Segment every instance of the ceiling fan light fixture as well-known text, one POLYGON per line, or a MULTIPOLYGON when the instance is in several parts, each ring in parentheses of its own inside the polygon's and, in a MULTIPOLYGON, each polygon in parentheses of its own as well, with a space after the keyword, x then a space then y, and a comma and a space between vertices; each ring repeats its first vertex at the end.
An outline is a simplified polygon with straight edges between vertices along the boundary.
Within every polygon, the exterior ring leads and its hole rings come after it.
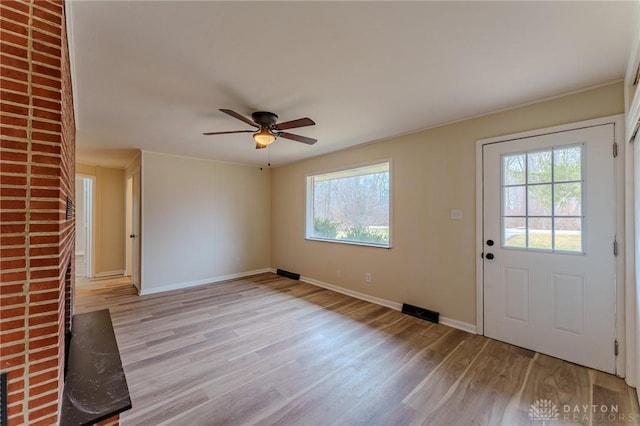
POLYGON ((265 146, 269 145, 275 141, 276 135, 270 132, 268 128, 262 128, 252 135, 254 139, 257 144, 265 146))

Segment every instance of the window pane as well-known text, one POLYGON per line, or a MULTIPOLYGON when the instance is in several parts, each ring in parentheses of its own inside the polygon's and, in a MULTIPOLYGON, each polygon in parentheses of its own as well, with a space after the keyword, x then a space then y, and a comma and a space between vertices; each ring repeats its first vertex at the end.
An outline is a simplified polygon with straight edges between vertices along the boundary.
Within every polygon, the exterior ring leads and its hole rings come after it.
POLYGON ((528 216, 550 216, 552 213, 552 202, 551 185, 532 185, 528 187, 528 216))
POLYGON ((581 168, 582 161, 581 159, 582 149, 579 145, 574 147, 562 148, 558 148, 554 150, 554 182, 565 181, 578 181, 582 179, 581 168))
POLYGON ((503 190, 504 216, 526 216, 526 186, 516 186, 514 187, 504 187, 503 190))
POLYGON ((520 248, 526 248, 526 231, 525 218, 503 218, 504 230, 503 239, 505 247, 520 248))
POLYGON ((549 183, 552 181, 551 168, 551 151, 544 151, 540 152, 528 153, 528 184, 541 183, 549 183))
POLYGON ((312 205, 308 207, 307 215, 311 215, 312 221, 308 221, 307 237, 379 245, 389 247, 389 220, 390 202, 389 162, 308 177, 309 186, 308 190, 312 191, 312 205))
POLYGON ((526 168, 526 154, 518 154, 516 155, 511 155, 503 156, 503 185, 521 185, 525 184, 526 168))
POLYGON ((528 248, 551 250, 552 248, 552 223, 551 218, 528 218, 528 248))
POLYGON ((582 204, 581 199, 581 189, 582 185, 580 182, 573 183, 554 184, 554 201, 555 215, 560 216, 581 216, 582 212, 581 211, 582 204))
POLYGON ((582 218, 555 218, 555 250, 582 252, 582 218))

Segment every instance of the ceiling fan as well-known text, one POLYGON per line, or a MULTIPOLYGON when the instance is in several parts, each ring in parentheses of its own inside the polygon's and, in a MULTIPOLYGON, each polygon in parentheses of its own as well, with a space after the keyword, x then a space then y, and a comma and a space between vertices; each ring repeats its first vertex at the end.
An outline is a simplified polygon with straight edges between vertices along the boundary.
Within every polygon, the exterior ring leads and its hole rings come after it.
POLYGON ((274 142, 277 137, 280 137, 311 145, 317 143, 316 139, 290 133, 282 131, 289 129, 315 125, 315 122, 309 118, 302 118, 281 123, 277 123, 278 116, 271 112, 259 111, 252 113, 250 119, 234 111, 227 109, 220 109, 221 112, 225 113, 258 129, 259 130, 243 130, 216 132, 207 132, 202 135, 215 135, 239 133, 253 133, 253 137, 256 142, 256 149, 262 149, 274 142))

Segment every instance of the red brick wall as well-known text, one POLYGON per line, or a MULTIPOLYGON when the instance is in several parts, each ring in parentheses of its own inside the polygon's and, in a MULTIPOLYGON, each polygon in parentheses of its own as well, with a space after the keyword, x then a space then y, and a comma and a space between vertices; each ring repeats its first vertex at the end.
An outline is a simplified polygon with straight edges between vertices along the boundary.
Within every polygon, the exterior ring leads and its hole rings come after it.
POLYGON ((9 372, 9 424, 49 425, 58 423, 60 397, 63 385, 65 313, 65 286, 73 289, 73 274, 66 275, 70 264, 73 271, 74 221, 65 219, 66 197, 74 198, 75 152, 75 130, 63 6, 62 1, 28 0, 22 1, 0 0, 0 86, 1 102, 0 135, 0 363, 0 370, 9 372))
MULTIPOLYGON (((75 156, 75 118, 74 113, 70 65, 67 35, 65 20, 63 15, 62 25, 61 66, 61 119, 62 131, 60 171, 61 182, 60 193, 60 201, 64 203, 61 207, 66 211, 66 196, 72 200, 72 220, 65 220, 64 216, 59 223, 60 243, 64 248, 63 255, 59 264, 60 271, 63 275, 62 284, 63 288, 59 295, 62 299, 61 304, 63 308, 63 326, 65 332, 70 331, 73 308, 73 290, 75 282, 75 156)), ((60 334, 60 339, 64 342, 64 335, 60 334)))

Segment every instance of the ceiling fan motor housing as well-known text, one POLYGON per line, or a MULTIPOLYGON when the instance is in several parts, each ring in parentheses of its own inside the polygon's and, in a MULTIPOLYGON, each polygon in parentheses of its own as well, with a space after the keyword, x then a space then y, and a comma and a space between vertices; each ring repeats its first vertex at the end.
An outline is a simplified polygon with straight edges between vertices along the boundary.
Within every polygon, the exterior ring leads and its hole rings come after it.
POLYGON ((260 111, 252 113, 252 117, 253 121, 263 127, 267 127, 268 128, 275 125, 277 123, 278 117, 276 114, 270 112, 260 111))

